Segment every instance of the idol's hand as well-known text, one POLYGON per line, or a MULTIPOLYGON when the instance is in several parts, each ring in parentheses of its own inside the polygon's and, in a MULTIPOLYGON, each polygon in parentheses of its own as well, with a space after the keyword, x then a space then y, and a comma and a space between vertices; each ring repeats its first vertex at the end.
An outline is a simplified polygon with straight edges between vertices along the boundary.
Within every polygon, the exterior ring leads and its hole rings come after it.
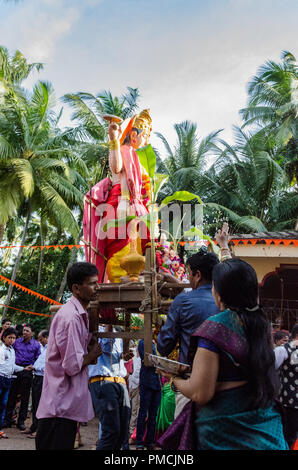
POLYGON ((109 136, 110 140, 119 140, 122 134, 120 126, 115 122, 111 122, 108 129, 109 136))

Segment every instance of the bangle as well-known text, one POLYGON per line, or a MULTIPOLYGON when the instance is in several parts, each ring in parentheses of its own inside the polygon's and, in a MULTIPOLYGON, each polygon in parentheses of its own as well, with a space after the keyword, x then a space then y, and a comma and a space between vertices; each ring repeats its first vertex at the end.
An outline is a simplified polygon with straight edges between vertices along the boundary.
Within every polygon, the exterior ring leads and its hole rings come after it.
POLYGON ((120 144, 119 140, 111 140, 109 143, 110 150, 119 150, 120 148, 120 144))
POLYGON ((121 190, 121 199, 131 200, 130 199, 130 194, 129 190, 121 190))

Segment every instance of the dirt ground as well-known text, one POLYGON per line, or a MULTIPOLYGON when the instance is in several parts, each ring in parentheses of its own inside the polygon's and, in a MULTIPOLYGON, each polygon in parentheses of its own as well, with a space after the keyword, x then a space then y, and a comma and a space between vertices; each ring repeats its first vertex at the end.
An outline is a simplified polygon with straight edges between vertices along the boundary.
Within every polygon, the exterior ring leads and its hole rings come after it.
MULTIPOLYGON (((4 430, 8 437, 8 439, 0 439, 0 452, 4 450, 35 450, 35 439, 28 438, 26 434, 21 433, 21 431, 14 426, 10 428, 5 428, 4 430)), ((81 438, 83 446, 75 450, 95 450, 95 444, 98 437, 98 421, 96 418, 89 422, 88 422, 87 426, 81 426, 80 428, 81 438)), ((31 417, 24 423, 29 427, 31 423, 31 417)))
MULTIPOLYGON (((28 435, 22 433, 15 425, 10 428, 5 428, 4 430, 8 437, 8 439, 0 439, 0 452, 4 450, 35 450, 35 439, 29 438, 28 439, 28 435)), ((98 420, 99 419, 95 418, 88 422, 86 426, 80 426, 81 441, 83 445, 79 447, 76 451, 83 450, 95 450, 96 444, 98 437, 99 426, 98 425, 98 420)), ((31 423, 31 418, 28 418, 25 423, 26 427, 30 427, 31 423)), ((135 446, 131 445, 129 450, 135 450, 135 446)))

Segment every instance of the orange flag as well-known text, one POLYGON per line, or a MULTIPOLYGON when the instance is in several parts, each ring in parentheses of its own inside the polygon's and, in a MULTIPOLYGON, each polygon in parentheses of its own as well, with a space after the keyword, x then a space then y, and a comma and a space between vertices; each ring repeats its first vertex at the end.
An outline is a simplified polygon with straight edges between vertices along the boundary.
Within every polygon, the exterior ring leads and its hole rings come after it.
POLYGON ((17 288, 22 290, 31 295, 33 295, 39 298, 42 298, 43 300, 52 304, 62 305, 61 303, 42 295, 17 283, 9 279, 2 275, 0 275, 0 279, 4 281, 5 283, 7 282, 17 288))

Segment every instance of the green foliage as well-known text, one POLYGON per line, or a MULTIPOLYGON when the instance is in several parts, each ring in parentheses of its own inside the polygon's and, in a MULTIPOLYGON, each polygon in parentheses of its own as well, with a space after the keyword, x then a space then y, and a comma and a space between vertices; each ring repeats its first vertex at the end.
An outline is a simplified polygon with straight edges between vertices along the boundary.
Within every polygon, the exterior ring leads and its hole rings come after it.
POLYGON ((298 98, 298 71, 296 59, 289 51, 283 51, 281 56, 282 62, 276 63, 272 61, 268 61, 260 67, 256 74, 248 85, 248 106, 240 111, 244 121, 243 127, 258 126, 258 132, 262 135, 267 136, 270 140, 273 147, 278 146, 280 151, 278 160, 281 165, 286 171, 291 182, 297 181, 298 171, 298 98))
POLYGON ((156 162, 156 155, 150 143, 147 146, 139 149, 136 152, 139 158, 141 164, 144 168, 148 174, 149 178, 153 178, 155 174, 156 162))
MULTIPOLYGON (((32 290, 55 300, 59 287, 63 277, 71 255, 71 251, 67 248, 55 250, 53 248, 45 250, 40 287, 37 288, 37 280, 40 257, 40 249, 28 249, 24 250, 18 271, 16 282, 32 290)), ((14 288, 14 292, 10 304, 11 307, 18 308, 29 311, 46 314, 50 314, 49 310, 50 304, 26 293, 14 288)), ((44 328, 49 324, 49 317, 42 317, 24 313, 9 309, 7 315, 14 323, 19 324, 26 322, 38 325, 39 329, 44 328)), ((1 282, 0 285, 0 298, 6 294, 7 289, 7 285, 1 282)), ((10 266, 5 269, 2 268, 1 273, 8 278, 10 277, 10 266)), ((70 243, 74 241, 71 239, 66 242, 70 243)), ((68 296, 66 291, 65 296, 68 296)))
POLYGON ((131 325, 132 327, 136 327, 140 329, 143 329, 144 327, 144 321, 137 315, 132 315, 131 318, 131 325))

